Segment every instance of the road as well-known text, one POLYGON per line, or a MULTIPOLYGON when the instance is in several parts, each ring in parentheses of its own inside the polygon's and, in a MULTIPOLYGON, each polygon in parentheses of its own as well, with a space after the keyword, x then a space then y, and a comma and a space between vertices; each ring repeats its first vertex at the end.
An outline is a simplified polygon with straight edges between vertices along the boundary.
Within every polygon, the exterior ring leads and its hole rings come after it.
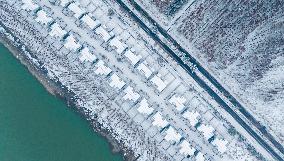
MULTIPOLYGON (((213 98, 233 117, 251 136, 277 160, 284 161, 284 159, 274 151, 274 149, 264 140, 244 121, 226 102, 199 77, 195 74, 187 64, 183 62, 179 56, 160 39, 158 35, 149 28, 122 0, 115 0, 121 7, 123 9, 139 24, 142 29, 152 37, 155 41, 159 43, 164 50, 175 60, 180 64, 183 69, 187 71, 196 82, 209 93, 209 95, 213 98)), ((284 155, 284 150, 283 146, 274 139, 272 135, 268 133, 266 129, 238 102, 214 77, 200 65, 201 64, 184 49, 160 26, 135 2, 132 0, 130 0, 134 8, 147 18, 150 22, 156 26, 158 31, 166 38, 177 47, 178 50, 186 54, 190 59, 190 60, 205 77, 222 93, 223 93, 232 104, 239 108, 240 111, 265 137, 269 139, 276 148, 284 155)))

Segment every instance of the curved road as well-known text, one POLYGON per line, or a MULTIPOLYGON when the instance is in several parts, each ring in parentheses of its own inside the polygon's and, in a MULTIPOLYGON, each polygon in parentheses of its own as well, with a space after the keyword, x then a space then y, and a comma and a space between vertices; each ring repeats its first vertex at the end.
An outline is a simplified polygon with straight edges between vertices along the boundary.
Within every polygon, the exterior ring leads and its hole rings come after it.
MULTIPOLYGON (((263 147, 276 159, 280 161, 284 161, 284 159, 275 152, 266 141, 261 138, 237 113, 235 113, 233 109, 224 102, 220 96, 216 93, 200 78, 193 72, 189 66, 182 61, 180 57, 175 54, 173 50, 168 47, 165 43, 161 41, 157 34, 156 34, 141 20, 132 11, 122 0, 116 0, 117 3, 137 22, 143 30, 147 33, 167 51, 172 57, 174 59, 180 64, 183 69, 187 71, 198 84, 208 92, 210 96, 214 98, 238 123, 263 147)), ((160 33, 172 43, 176 46, 178 50, 186 54, 190 59, 191 63, 195 64, 198 69, 213 85, 229 99, 232 104, 239 108, 240 111, 264 136, 268 138, 277 149, 284 155, 284 150, 283 146, 274 139, 272 135, 268 133, 264 126, 260 125, 260 123, 233 97, 225 88, 221 86, 221 84, 202 67, 199 62, 198 62, 184 49, 159 25, 155 25, 160 33)), ((132 0, 130 0, 135 9, 145 16, 152 24, 157 24, 137 3, 132 0)))

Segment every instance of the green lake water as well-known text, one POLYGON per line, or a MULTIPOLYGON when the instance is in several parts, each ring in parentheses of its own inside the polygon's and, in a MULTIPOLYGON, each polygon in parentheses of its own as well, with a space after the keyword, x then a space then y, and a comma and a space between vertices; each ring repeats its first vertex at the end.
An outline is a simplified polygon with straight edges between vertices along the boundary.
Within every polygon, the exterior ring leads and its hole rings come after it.
POLYGON ((67 107, 62 101, 48 93, 45 89, 11 53, 0 43, 0 161, 123 161, 122 156, 118 154, 112 154, 110 147, 104 138, 93 132, 87 121, 83 119, 80 115, 73 110, 67 107))

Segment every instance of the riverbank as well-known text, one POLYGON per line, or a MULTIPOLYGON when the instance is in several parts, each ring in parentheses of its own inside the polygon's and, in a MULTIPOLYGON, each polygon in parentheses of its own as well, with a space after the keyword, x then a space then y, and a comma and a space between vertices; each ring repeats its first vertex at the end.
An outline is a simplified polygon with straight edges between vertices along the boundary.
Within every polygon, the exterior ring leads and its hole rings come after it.
POLYGON ((112 136, 109 132, 101 128, 100 124, 97 123, 96 118, 91 118, 81 109, 77 108, 77 107, 73 99, 74 94, 69 92, 65 87, 58 83, 50 79, 43 71, 39 69, 30 61, 26 58, 24 53, 17 47, 15 47, 13 43, 8 39, 2 36, 1 41, 11 52, 29 71, 46 89, 48 92, 64 101, 68 106, 74 109, 78 112, 80 113, 81 117, 88 120, 90 123, 90 125, 94 130, 96 132, 102 136, 107 139, 112 148, 112 152, 115 153, 119 153, 124 156, 124 160, 134 160, 134 157, 132 156, 132 152, 127 151, 126 148, 122 147, 112 136))

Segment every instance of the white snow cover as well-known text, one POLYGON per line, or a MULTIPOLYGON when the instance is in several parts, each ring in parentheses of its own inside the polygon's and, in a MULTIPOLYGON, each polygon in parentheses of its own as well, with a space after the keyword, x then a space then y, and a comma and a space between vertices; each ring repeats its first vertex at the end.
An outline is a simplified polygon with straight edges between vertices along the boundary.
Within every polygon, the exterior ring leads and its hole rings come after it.
POLYGON ((81 45, 77 42, 73 35, 69 35, 66 39, 66 41, 64 45, 65 47, 66 48, 70 50, 75 51, 80 48, 81 45))
POLYGON ((106 29, 101 26, 99 26, 99 27, 95 29, 95 32, 96 34, 101 36, 105 43, 106 42, 111 38, 111 36, 106 30, 106 29))
POLYGON ((147 99, 143 98, 143 100, 139 103, 140 105, 137 110, 141 113, 144 114, 149 115, 153 113, 154 109, 151 107, 149 107, 149 103, 148 103, 147 99))
POLYGON ((212 142, 213 145, 216 146, 216 147, 221 154, 222 154, 226 151, 227 147, 226 145, 228 144, 228 141, 223 139, 215 138, 212 142))
POLYGON ((178 111, 180 111, 184 109, 185 108, 184 103, 185 105, 186 99, 184 98, 185 97, 179 96, 177 94, 173 95, 170 99, 169 102, 175 106, 178 111))
POLYGON ((166 87, 167 86, 167 82, 165 80, 165 82, 157 75, 155 75, 151 80, 152 83, 156 85, 157 89, 159 92, 163 91, 166 87))
POLYGON ((36 4, 32 2, 34 1, 32 0, 22 0, 23 3, 22 8, 23 9, 29 11, 33 11, 37 9, 38 8, 40 7, 36 4))
POLYGON ((51 29, 51 31, 49 33, 50 36, 62 38, 67 32, 61 28, 59 24, 55 23, 50 27, 51 29))
POLYGON ((180 150, 178 151, 182 154, 186 155, 187 157, 187 155, 192 156, 196 150, 190 145, 188 141, 185 140, 184 139, 180 145, 180 150))
POLYGON ((199 152, 198 153, 195 158, 196 160, 197 161, 204 161, 205 160, 204 155, 203 153, 199 152))
POLYGON ((96 27, 100 25, 100 22, 97 20, 93 20, 89 15, 85 15, 80 19, 85 23, 86 23, 88 27, 92 30, 96 28, 96 27))
MULTIPOLYGON (((284 92, 283 88, 284 76, 283 72, 284 70, 284 55, 283 57, 279 57, 274 60, 272 60, 271 65, 272 67, 266 71, 262 78, 254 82, 254 84, 249 87, 245 90, 247 101, 252 103, 256 108, 252 108, 251 110, 258 120, 265 126, 266 126, 268 131, 270 131, 278 136, 280 143, 284 144, 284 105, 283 106, 284 98, 284 92), (266 100, 265 97, 266 97, 270 96, 272 97, 266 100)), ((243 91, 239 93, 244 93, 243 91)))
POLYGON ((146 78, 148 78, 152 75, 152 71, 150 70, 146 61, 145 61, 141 63, 137 66, 137 68, 146 78))
POLYGON ((111 80, 109 84, 111 87, 120 89, 126 84, 115 72, 110 78, 111 80))
POLYGON ((140 95, 138 93, 134 92, 133 88, 129 86, 123 91, 126 93, 123 98, 125 100, 133 100, 131 101, 135 102, 139 99, 140 95))
POLYGON ((206 140, 207 140, 213 136, 215 134, 213 132, 216 130, 210 125, 206 125, 202 124, 196 129, 201 132, 202 132, 206 140))
POLYGON ((74 11, 74 16, 75 18, 79 18, 84 12, 79 6, 76 2, 71 3, 68 7, 73 13, 74 11))
POLYGON ((190 102, 190 106, 193 108, 198 108, 199 103, 200 105, 200 101, 197 97, 193 97, 190 102))
POLYGON ((183 113, 183 117, 189 120, 190 124, 192 125, 190 126, 195 126, 199 121, 200 115, 197 111, 191 112, 192 111, 187 111, 183 113))
POLYGON ((81 50, 80 54, 81 53, 80 57, 79 58, 81 62, 87 61, 92 62, 94 62, 96 60, 96 56, 90 53, 89 48, 85 47, 81 50))
POLYGON ((161 128, 163 128, 167 126, 169 124, 167 120, 166 122, 165 118, 164 120, 161 114, 159 113, 161 112, 157 112, 153 117, 154 121, 152 123, 153 126, 157 126, 161 128))
POLYGON ((103 61, 101 60, 99 60, 97 64, 95 66, 97 69, 95 71, 96 74, 101 75, 107 75, 112 71, 109 67, 105 66, 103 61))
POLYGON ((137 64, 139 61, 140 59, 141 61, 142 56, 138 54, 139 55, 134 54, 131 50, 127 50, 125 53, 125 55, 130 61, 133 66, 137 64))
POLYGON ((109 46, 115 47, 116 52, 120 54, 127 48, 127 45, 123 43, 116 37, 112 38, 114 39, 111 39, 109 44, 111 45, 109 46))
POLYGON ((37 12, 37 16, 35 20, 39 23, 44 24, 42 25, 47 25, 49 23, 53 20, 52 18, 48 16, 46 12, 42 10, 40 10, 37 12))
POLYGON ((165 132, 166 134, 166 136, 164 137, 166 141, 170 141, 179 142, 182 137, 181 136, 171 125, 165 132))
POLYGON ((61 0, 60 4, 63 8, 64 7, 68 4, 67 3, 71 2, 71 0, 61 0))

